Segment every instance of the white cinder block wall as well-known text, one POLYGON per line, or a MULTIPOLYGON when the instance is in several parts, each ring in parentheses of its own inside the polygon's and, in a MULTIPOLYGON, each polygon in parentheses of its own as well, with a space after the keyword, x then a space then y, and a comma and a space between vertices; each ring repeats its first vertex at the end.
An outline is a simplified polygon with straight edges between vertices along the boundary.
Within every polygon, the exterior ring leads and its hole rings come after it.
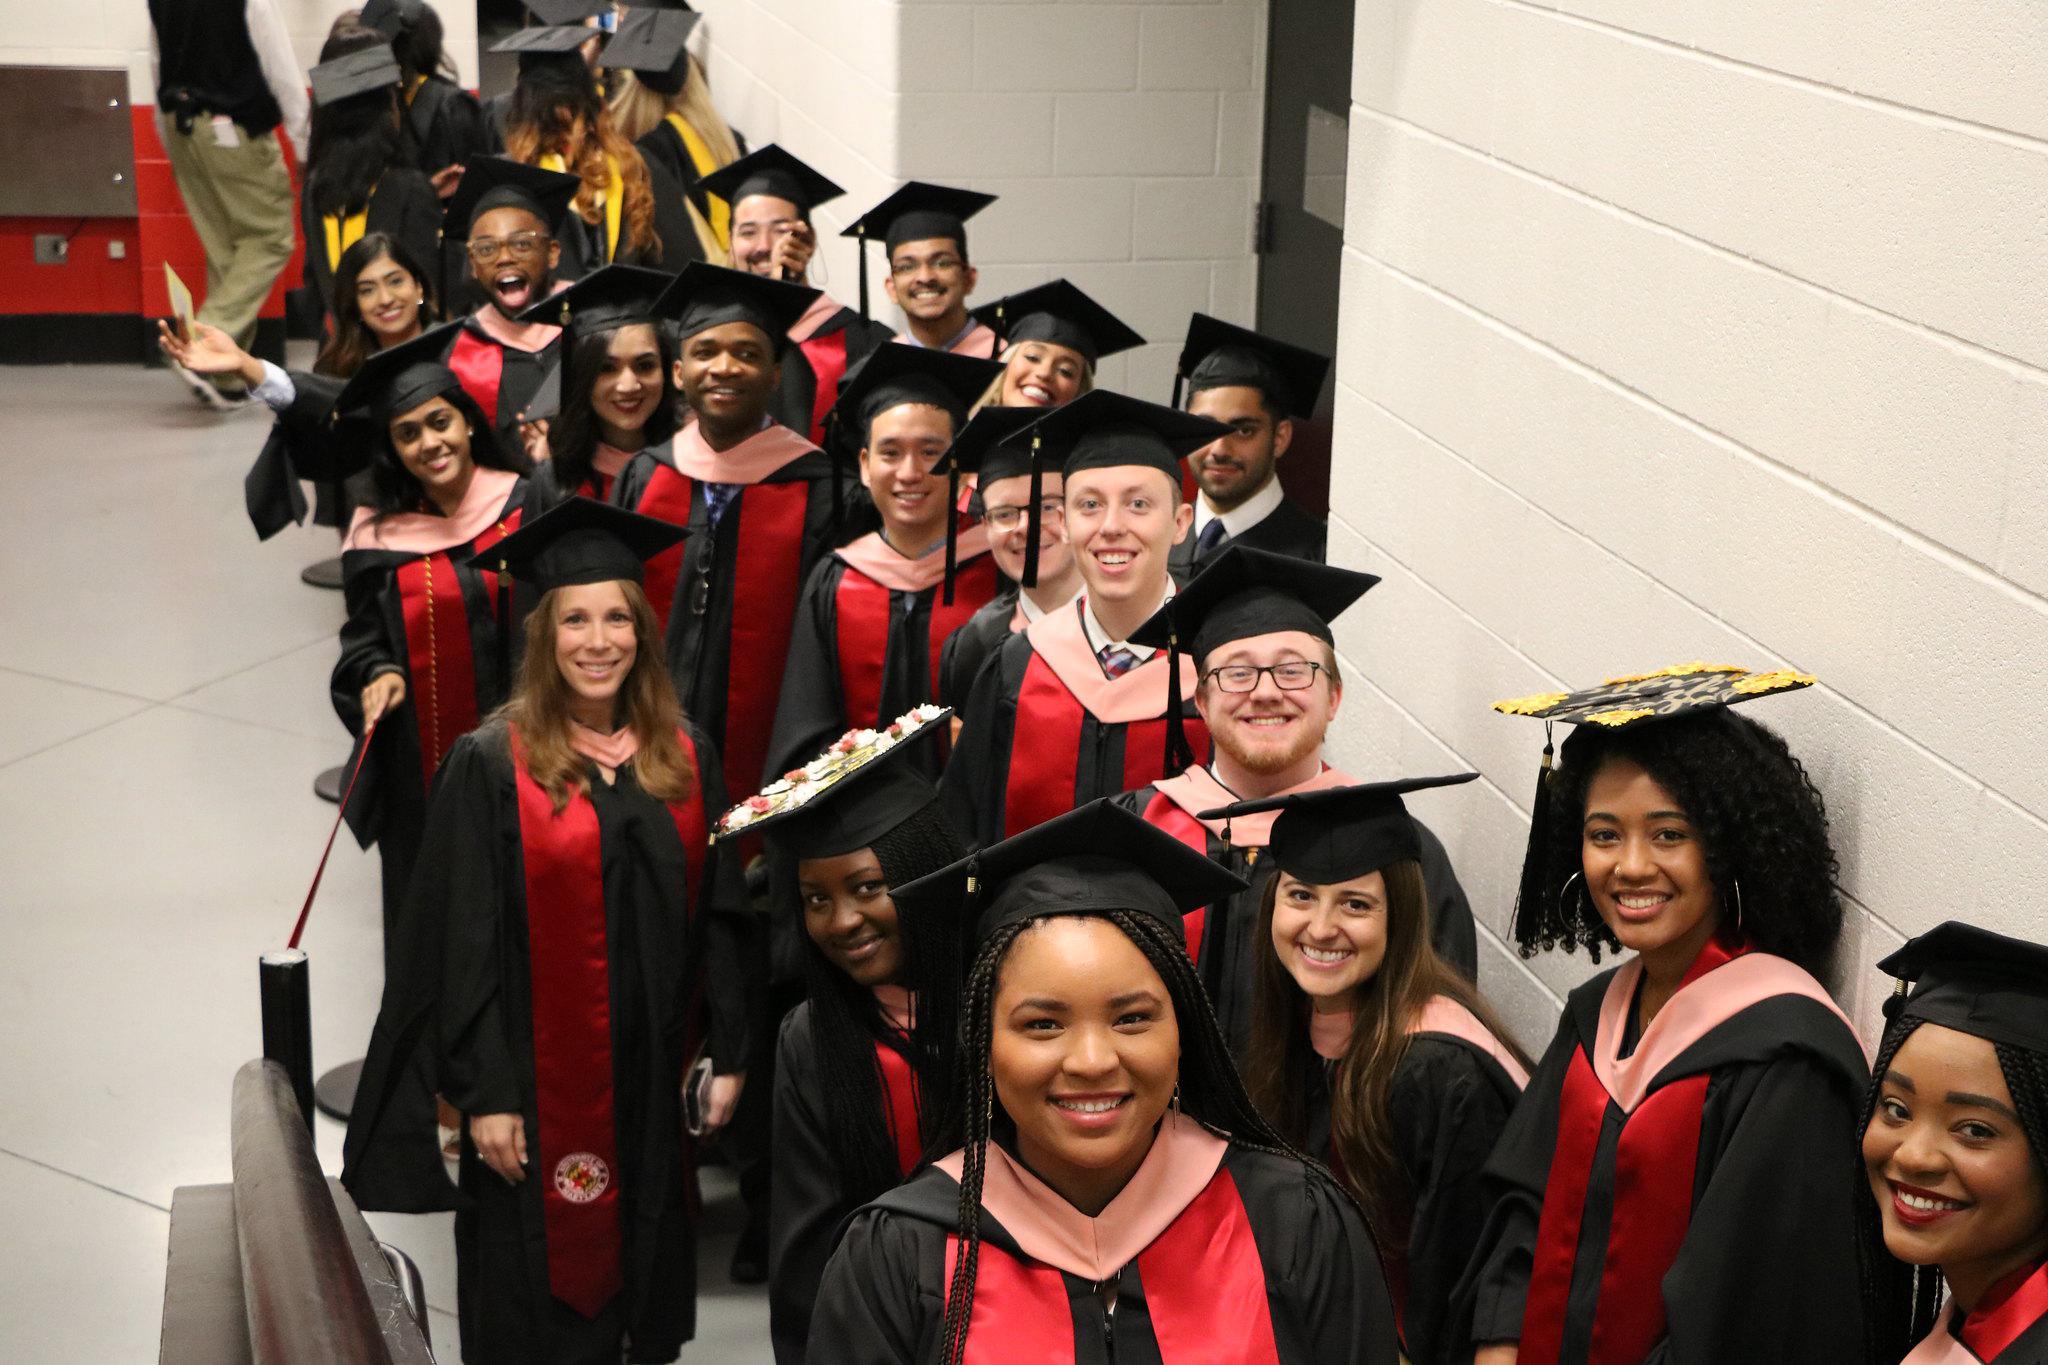
MULTIPOLYGON (((1188 315, 1199 309, 1249 324, 1255 304, 1250 221, 1257 188, 1265 27, 1264 0, 1037 4, 984 0, 900 4, 874 0, 701 0, 710 24, 712 82, 722 111, 755 142, 779 141, 848 187, 849 195, 819 213, 821 234, 833 234, 895 185, 908 178, 961 184, 1003 196, 969 227, 971 255, 980 275, 977 304, 1065 273, 1154 343, 1102 365, 1101 383, 1163 401, 1188 315)), ((851 244, 832 241, 825 254, 823 286, 850 305, 856 296, 851 244)), ((880 249, 871 247, 874 290, 882 315, 901 321, 880 296, 880 249)))
POLYGON ((2048 937, 2048 757, 2040 682, 2048 661, 2048 267, 2048 22, 2017 0, 1830 0, 1702 5, 1670 0, 1358 0, 1331 541, 1333 558, 1386 576, 1340 639, 1353 676, 1342 756, 1363 771, 1481 770, 1484 782, 1428 799, 1425 813, 1449 844, 1482 920, 1482 983, 1533 1046, 1551 1032, 1561 993, 1589 973, 1584 957, 1520 960, 1503 943, 1535 779, 1541 727, 1489 712, 1490 701, 1694 658, 1800 667, 1823 686, 1749 709, 1789 737, 1829 800, 1851 917, 1828 982, 1872 1042, 1887 981, 1871 964, 1908 936, 1954 915, 2035 938, 2048 937))

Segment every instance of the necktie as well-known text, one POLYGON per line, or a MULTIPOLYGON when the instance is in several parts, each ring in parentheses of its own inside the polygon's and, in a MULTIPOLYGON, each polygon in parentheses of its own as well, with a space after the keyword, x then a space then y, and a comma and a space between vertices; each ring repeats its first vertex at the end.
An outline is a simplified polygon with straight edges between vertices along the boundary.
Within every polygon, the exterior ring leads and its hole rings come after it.
POLYGON ((1105 645, 1098 653, 1098 658, 1106 675, 1113 680, 1122 676, 1139 662, 1137 655, 1131 650, 1113 645, 1105 645))
POLYGON ((702 486, 704 491, 709 522, 715 529, 734 497, 741 489, 741 484, 705 481, 702 486))
POLYGON ((1212 518, 1198 535, 1195 547, 1195 557, 1199 559, 1212 555, 1228 537, 1228 533, 1220 518, 1212 518))

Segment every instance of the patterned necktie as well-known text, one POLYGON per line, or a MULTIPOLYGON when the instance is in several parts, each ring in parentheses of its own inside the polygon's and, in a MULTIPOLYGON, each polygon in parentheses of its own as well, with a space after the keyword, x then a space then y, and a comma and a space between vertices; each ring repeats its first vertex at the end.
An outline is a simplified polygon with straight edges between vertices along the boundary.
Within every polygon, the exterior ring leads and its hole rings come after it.
POLYGON ((704 481, 702 485, 705 497, 709 525, 716 528, 733 499, 742 490, 743 485, 735 483, 704 481))
POLYGON ((1195 554, 1196 558, 1206 558, 1214 553, 1228 537, 1228 533, 1220 518, 1212 518, 1199 534, 1196 541, 1195 554))
POLYGON ((1098 658, 1106 675, 1113 680, 1121 677, 1139 662, 1138 656, 1132 650, 1113 645, 1105 645, 1098 653, 1098 658))

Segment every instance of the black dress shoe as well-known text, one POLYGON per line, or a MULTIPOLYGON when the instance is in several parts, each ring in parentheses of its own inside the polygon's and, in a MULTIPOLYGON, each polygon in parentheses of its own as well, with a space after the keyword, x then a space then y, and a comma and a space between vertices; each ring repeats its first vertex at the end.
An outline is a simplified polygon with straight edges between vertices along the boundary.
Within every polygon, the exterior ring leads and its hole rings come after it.
POLYGON ((729 1264, 728 1275, 732 1283, 740 1285, 761 1285, 767 1281, 767 1239, 765 1229, 750 1224, 742 1233, 729 1264))

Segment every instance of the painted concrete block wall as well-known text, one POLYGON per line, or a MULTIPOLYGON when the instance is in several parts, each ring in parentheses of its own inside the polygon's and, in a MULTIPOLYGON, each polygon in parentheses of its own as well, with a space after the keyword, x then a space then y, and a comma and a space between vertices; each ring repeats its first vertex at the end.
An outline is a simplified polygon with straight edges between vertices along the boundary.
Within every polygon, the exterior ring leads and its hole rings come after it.
POLYGON ((1850 919, 1827 982, 1872 1041, 1887 981, 1871 965, 1905 937, 1954 915, 2038 938, 2048 931, 2048 766, 2037 681, 2048 662, 2048 230, 2048 98, 2035 78, 2048 54, 2048 19, 2020 0, 1970 0, 1933 10, 1892 0, 1696 5, 1675 0, 1360 0, 1356 37, 1332 529, 1332 557, 1385 575, 1340 639, 1353 678, 1342 757, 1366 771, 1477 768, 1484 781, 1429 798, 1423 810, 1451 848, 1482 921, 1482 980, 1532 1045, 1548 1037, 1562 993, 1590 972, 1583 956, 1521 960, 1504 944, 1542 736, 1535 724, 1492 714, 1490 701, 1688 659, 1791 665, 1820 675, 1822 687, 1749 708, 1789 737, 1829 801, 1850 919))
MULTIPOLYGON (((1265 29, 1264 0, 1155 0, 1151 3, 1007 3, 1000 0, 702 0, 710 28, 711 78, 721 109, 753 142, 780 141, 849 188, 848 196, 819 214, 821 235, 836 234, 857 212, 906 179, 964 184, 1003 196, 969 226, 979 303, 1065 273, 1154 342, 1103 364, 1100 382, 1163 401, 1189 313, 1200 310, 1249 323, 1255 302, 1250 227, 1257 187, 1265 29)), ((824 254, 824 286, 850 304, 856 292, 852 246, 833 239, 824 254)), ((880 297, 880 251, 871 247, 877 304, 892 321, 898 317, 880 297)))

